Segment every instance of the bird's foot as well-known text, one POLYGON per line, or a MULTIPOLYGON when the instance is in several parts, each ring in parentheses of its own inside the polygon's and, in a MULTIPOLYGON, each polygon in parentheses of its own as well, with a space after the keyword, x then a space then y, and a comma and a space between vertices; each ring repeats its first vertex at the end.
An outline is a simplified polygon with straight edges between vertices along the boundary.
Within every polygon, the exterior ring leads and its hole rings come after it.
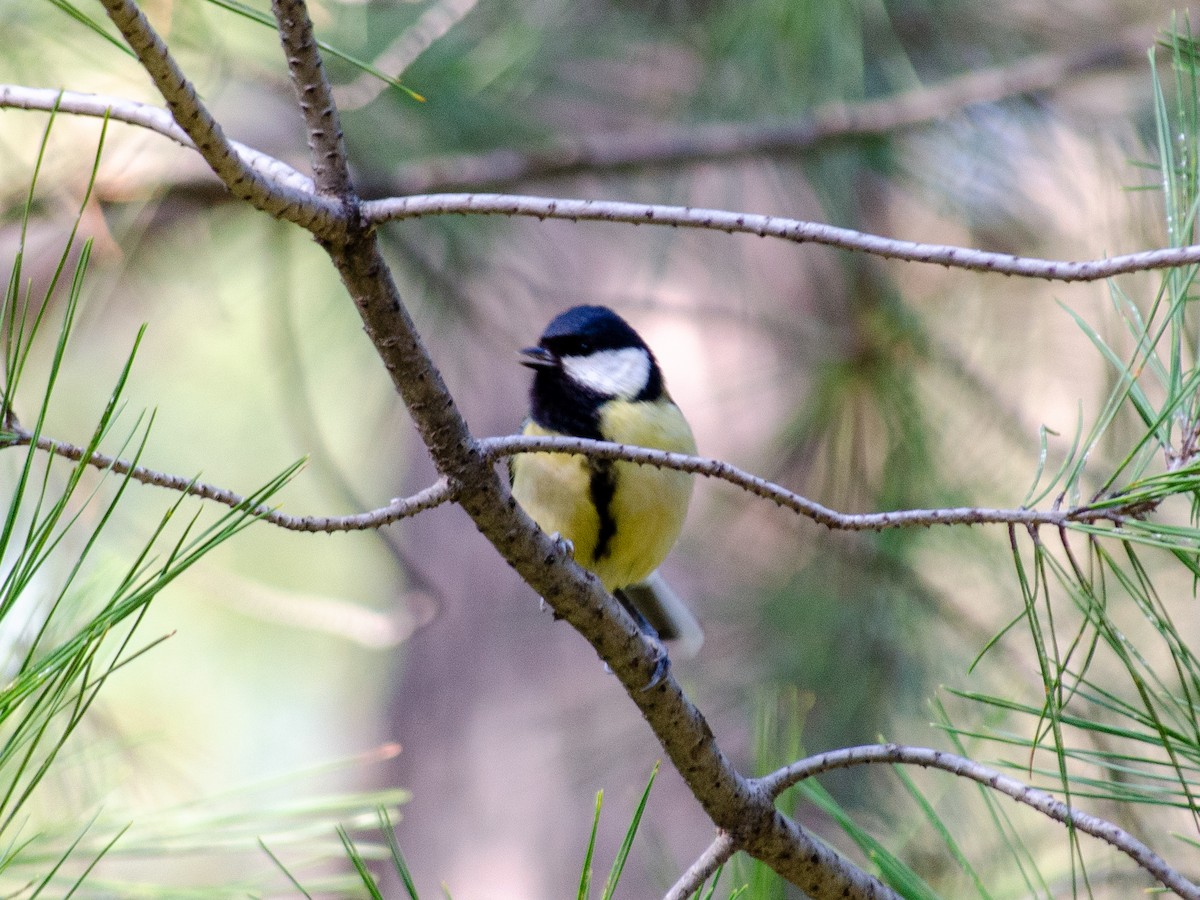
POLYGON ((645 635, 647 641, 655 651, 656 657, 654 667, 649 680, 645 686, 641 688, 642 693, 648 691, 658 686, 669 674, 670 662, 666 648, 656 636, 645 635))
MULTIPOLYGON (((559 532, 556 531, 549 535, 550 539, 554 542, 559 551, 573 559, 574 557, 574 545, 572 541, 561 536, 559 532)), ((539 597, 539 611, 544 612, 548 605, 544 598, 539 597)), ((552 615, 556 621, 563 617, 556 611, 552 609, 552 615)), ((545 562, 550 563, 552 559, 547 559, 545 562)))
MULTIPOLYGON (((655 654, 654 666, 649 679, 640 691, 645 692, 657 687, 668 675, 670 671, 670 660, 666 648, 656 636, 643 633, 644 639, 649 643, 655 654)), ((604 663, 604 668, 607 673, 612 674, 612 670, 608 663, 604 663)))
MULTIPOLYGON (((656 657, 655 664, 649 680, 639 691, 644 692, 648 691, 659 685, 667 676, 670 670, 670 661, 665 647, 655 638, 647 638, 655 649, 656 657)), ((612 674, 612 670, 608 663, 604 663, 605 673, 612 674)))
POLYGON ((642 636, 655 653, 655 663, 649 682, 640 690, 647 691, 657 686, 667 675, 669 671, 669 659, 667 650, 657 631, 645 616, 623 591, 616 590, 614 596, 633 620, 642 636))
POLYGON ((573 559, 575 551, 574 545, 572 541, 562 536, 559 532, 556 531, 549 535, 550 538, 562 553, 573 559))

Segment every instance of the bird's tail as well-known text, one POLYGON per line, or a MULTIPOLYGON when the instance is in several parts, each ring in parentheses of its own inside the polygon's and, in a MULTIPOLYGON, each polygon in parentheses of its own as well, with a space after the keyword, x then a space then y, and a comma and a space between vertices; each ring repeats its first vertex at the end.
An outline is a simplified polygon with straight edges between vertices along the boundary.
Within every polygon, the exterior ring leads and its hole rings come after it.
POLYGON ((638 611, 654 629, 660 638, 673 643, 673 655, 677 658, 692 658, 699 652, 704 640, 704 633, 697 619, 684 602, 656 570, 642 582, 622 588, 617 592, 623 601, 638 611))

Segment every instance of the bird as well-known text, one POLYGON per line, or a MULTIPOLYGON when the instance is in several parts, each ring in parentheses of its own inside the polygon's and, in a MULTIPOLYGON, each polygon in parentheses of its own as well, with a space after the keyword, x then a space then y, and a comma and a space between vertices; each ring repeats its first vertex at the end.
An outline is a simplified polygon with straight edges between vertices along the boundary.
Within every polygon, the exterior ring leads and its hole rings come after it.
MULTIPOLYGON (((671 642, 677 657, 695 656, 703 641, 703 631, 693 614, 657 571, 676 542, 685 519, 692 491, 692 475, 675 470, 571 454, 535 452, 515 455, 510 464, 513 496, 541 529, 565 542, 576 562, 596 575, 649 638, 671 642)), ((667 390, 664 376, 650 347, 626 321, 608 307, 579 304, 550 320, 536 345, 520 350, 520 362, 534 371, 530 394, 530 410, 522 434, 588 438, 692 455, 697 451, 692 429, 667 390)), ((651 686, 661 677, 657 671, 651 686)))

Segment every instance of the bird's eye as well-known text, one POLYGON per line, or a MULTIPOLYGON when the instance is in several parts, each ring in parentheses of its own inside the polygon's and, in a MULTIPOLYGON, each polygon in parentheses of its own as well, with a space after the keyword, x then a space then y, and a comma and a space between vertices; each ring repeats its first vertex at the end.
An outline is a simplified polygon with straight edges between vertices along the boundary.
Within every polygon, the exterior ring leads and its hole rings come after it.
POLYGON ((596 348, 592 340, 578 335, 560 335, 543 340, 543 346, 560 357, 581 357, 591 355, 596 348))

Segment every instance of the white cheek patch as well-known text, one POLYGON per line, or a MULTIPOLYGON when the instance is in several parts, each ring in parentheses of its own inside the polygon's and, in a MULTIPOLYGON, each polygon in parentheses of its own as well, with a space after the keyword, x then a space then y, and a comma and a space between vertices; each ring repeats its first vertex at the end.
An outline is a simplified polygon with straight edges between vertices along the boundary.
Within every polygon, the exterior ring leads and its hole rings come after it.
POLYGON ((579 384, 601 395, 633 400, 646 387, 651 371, 651 363, 647 354, 642 348, 632 347, 614 350, 602 350, 586 356, 565 356, 561 358, 562 367, 566 375, 579 384))

